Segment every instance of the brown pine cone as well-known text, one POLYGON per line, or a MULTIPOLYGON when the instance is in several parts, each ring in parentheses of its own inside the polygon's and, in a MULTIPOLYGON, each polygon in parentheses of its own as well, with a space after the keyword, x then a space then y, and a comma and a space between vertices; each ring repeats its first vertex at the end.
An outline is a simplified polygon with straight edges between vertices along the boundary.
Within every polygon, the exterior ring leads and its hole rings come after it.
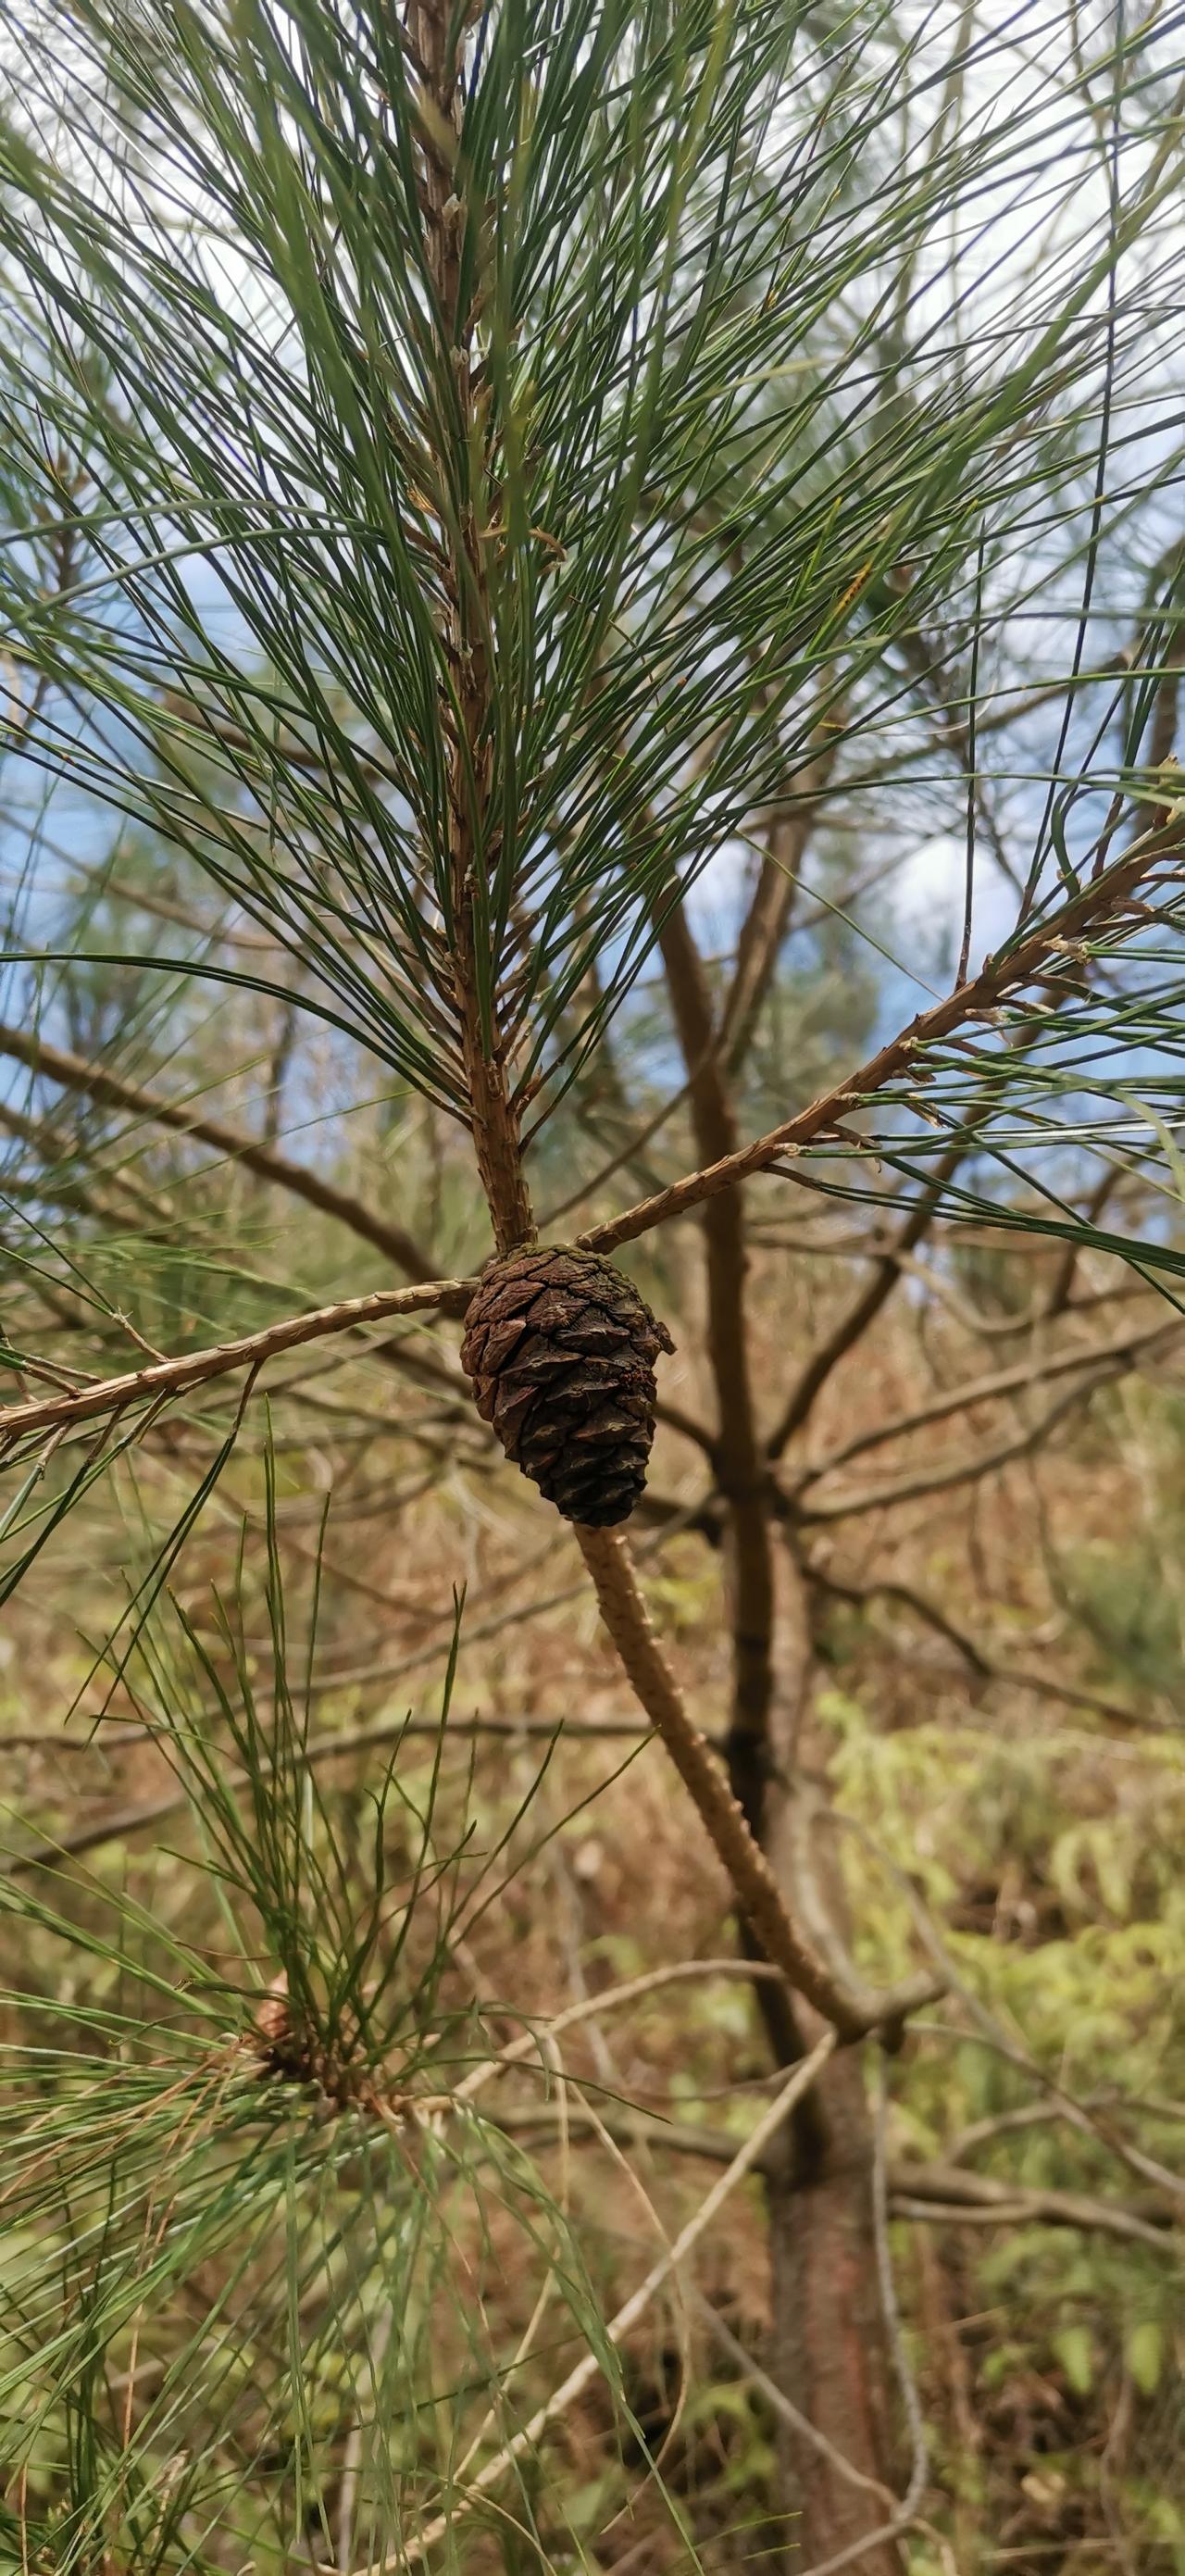
POLYGON ((494 1427, 506 1452, 567 1520, 598 1528, 628 1518, 643 1489, 654 1430, 656 1387, 653 1362, 660 1350, 673 1351, 671 1338, 625 1275, 595 1255, 560 1247, 516 1254, 488 1269, 467 1308, 461 1362, 473 1381, 478 1412, 494 1427))

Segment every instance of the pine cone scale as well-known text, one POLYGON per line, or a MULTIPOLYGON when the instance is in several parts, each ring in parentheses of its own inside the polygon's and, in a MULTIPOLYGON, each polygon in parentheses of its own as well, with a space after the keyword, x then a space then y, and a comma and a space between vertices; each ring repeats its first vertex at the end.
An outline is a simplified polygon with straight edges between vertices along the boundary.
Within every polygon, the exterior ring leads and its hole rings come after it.
POLYGON ((656 1320, 628 1277, 593 1255, 562 1249, 517 1254, 488 1271, 467 1309, 461 1356, 481 1419, 491 1422, 507 1453, 566 1518, 591 1526, 608 1526, 627 1518, 643 1488, 654 1429, 656 1390, 653 1363, 660 1351, 674 1348, 665 1325, 656 1320))

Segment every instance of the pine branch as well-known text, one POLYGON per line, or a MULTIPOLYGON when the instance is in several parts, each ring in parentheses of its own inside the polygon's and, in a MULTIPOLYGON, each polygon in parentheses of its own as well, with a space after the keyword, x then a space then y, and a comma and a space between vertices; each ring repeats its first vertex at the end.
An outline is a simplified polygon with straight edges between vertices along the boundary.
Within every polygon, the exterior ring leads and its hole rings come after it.
POLYGON ((254 1379, 268 1359, 320 1339, 403 1314, 437 1311, 458 1315, 472 1293, 476 1281, 437 1280, 402 1289, 383 1290, 290 1317, 250 1335, 90 1385, 75 1394, 0 1409, 0 1458, 9 1458, 26 1438, 42 1430, 59 1440, 84 1422, 121 1414, 132 1405, 160 1403, 246 1367, 254 1379))
MULTIPOLYGON (((489 528, 496 518, 478 409, 474 345, 477 302, 463 280, 461 243, 475 231, 462 160, 461 18, 446 0, 407 0, 406 28, 421 71, 423 104, 430 112, 420 131, 421 161, 420 194, 427 258, 436 298, 435 324, 445 419, 456 405, 456 456, 462 478, 443 517, 442 571, 446 602, 443 639, 454 688, 441 695, 440 716, 450 760, 447 815, 450 904, 449 943, 469 1113, 479 1172, 500 1254, 534 1241, 536 1231, 522 1160, 519 1119, 509 1093, 496 958, 489 955, 488 873, 501 833, 494 807, 492 621, 486 555, 489 528)), ((449 461, 441 457, 442 485, 449 461)))
POLYGON ((667 1186, 647 1200, 586 1231, 576 1239, 581 1248, 606 1253, 705 1202, 749 1176, 803 1151, 809 1144, 845 1125, 853 1110, 868 1105, 888 1086, 924 1067, 925 1050, 975 1020, 989 1017, 1061 956, 1066 946, 1091 937, 1115 922, 1156 866, 1179 857, 1179 835, 1176 825, 1150 833, 1095 880, 1053 910, 1031 932, 985 962, 978 976, 917 1017, 849 1076, 767 1134, 667 1186))
POLYGON ((846 2039, 856 2039, 874 2028, 892 2033, 925 2001, 930 1982, 925 1976, 883 1993, 859 1992, 840 1981, 790 1912, 767 1861, 714 1754, 690 1718, 650 1624, 624 1542, 615 1532, 579 1529, 577 1534, 598 1598, 601 1615, 634 1690, 664 1744, 705 1825, 733 1887, 740 1909, 769 1961, 781 1969, 793 1991, 802 1995, 846 2039))

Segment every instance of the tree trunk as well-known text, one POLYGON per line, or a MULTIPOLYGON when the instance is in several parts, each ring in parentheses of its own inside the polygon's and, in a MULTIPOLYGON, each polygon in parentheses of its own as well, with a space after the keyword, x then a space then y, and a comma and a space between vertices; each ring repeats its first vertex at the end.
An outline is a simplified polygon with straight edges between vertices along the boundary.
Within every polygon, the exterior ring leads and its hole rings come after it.
MULTIPOLYGON (((832 2059, 806 2101, 768 2185, 771 2300, 770 2374, 795 2407, 877 2493, 837 2469, 783 2423, 777 2432, 781 2501, 787 2567, 802 2576, 892 2519, 891 2495, 898 2489, 891 2398, 892 2367, 878 2281, 873 2200, 874 2141, 865 2085, 865 2049, 851 2046, 832 2059)), ((812 1664, 804 1586, 787 1547, 778 1545, 777 1691, 772 1716, 768 1773, 762 1807, 762 1838, 779 1886, 830 1962, 846 1952, 848 1929, 836 1834, 826 1823, 826 1783, 804 1758, 821 1750, 810 1738, 812 1664)), ((861 2576, 900 2576, 903 2560, 896 2544, 880 2544, 855 2561, 861 2576)), ((800 2047, 810 2046, 820 2027, 805 2006, 794 2006, 800 2047)))
MULTIPOLYGON (((833 2060, 814 2089, 815 2121, 790 2140, 785 2169, 771 2177, 768 2189, 771 2281, 770 2375, 794 2405, 861 2476, 891 2489, 893 2468, 885 2329, 878 2292, 871 2189, 872 2145, 860 2050, 848 2049, 833 2060)), ((887 2500, 854 2483, 782 2423, 777 2440, 782 2511, 789 2518, 786 2565, 803 2575, 892 2518, 887 2500)), ((872 2548, 857 2561, 863 2576, 900 2576, 902 2557, 892 2542, 872 2548)))

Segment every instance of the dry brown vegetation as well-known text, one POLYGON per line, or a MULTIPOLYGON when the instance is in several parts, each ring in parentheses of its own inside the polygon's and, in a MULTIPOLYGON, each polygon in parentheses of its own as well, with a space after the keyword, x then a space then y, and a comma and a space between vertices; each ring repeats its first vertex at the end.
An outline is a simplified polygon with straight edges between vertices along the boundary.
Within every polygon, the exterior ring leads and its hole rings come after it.
MULTIPOLYGON (((949 1989, 886 2066, 886 2189, 906 2367, 924 2406, 930 2451, 911 2566, 1146 2564, 1177 2509, 1176 2304, 1167 2270, 1179 2125, 1172 2038, 1181 1938, 1176 1881, 1185 1787, 1172 1713, 1174 1649, 1137 1688, 1121 1645, 1075 1615, 1093 1588, 1121 1619, 1124 1583, 1164 1537, 1177 1492, 1177 1343, 1163 1305, 1092 1256, 1079 1264, 1061 1315, 1046 1317, 1058 1252, 1008 1253, 958 1235, 931 1264, 939 1295, 907 1279, 811 1420, 811 1465, 871 1445, 806 1488, 812 1504, 860 1495, 860 1510, 806 1526, 816 1659, 809 1775, 836 1799, 822 1832, 840 1853, 861 1971, 885 1983, 933 1956, 949 1989), (1047 1404, 1052 1362, 1123 1341, 1138 1355, 1125 1379, 1072 1410, 1036 1450, 1022 1445, 1047 1404), (955 1410, 952 1396, 1000 1375, 1009 1383, 955 1410)), ((398 1429, 381 1360, 276 1389, 273 1431, 291 1658, 299 1665, 317 1556, 322 1594, 310 1712, 320 1782, 361 1902, 370 1861, 369 1786, 396 1741, 405 1793, 423 1795, 434 1761, 441 1648, 454 1583, 466 1596, 433 1830, 442 1851, 475 1836, 467 1867, 511 1823, 505 1894, 449 1943, 443 1996, 454 2011, 479 1996, 487 2046, 608 1997, 563 2034, 564 2092, 528 2073, 500 2079, 492 2110, 572 2210, 607 2315, 696 2209, 773 2086, 760 2020, 737 1977, 708 1971, 617 2004, 620 1987, 677 1963, 724 1961, 734 1952, 730 1887, 658 1745, 645 1742, 614 1656, 593 1620, 577 1551, 436 1381, 398 1381, 398 1429)), ((596 2378, 548 2437, 535 2498, 546 2548, 549 2491, 607 2566, 682 2567, 681 2506, 709 2567, 740 2565, 781 2538, 767 2221, 760 2184, 748 2183, 626 2339, 622 2395, 661 2463, 652 2469, 596 2378)), ((89 1684, 76 1630, 104 1631, 128 1536, 103 1504, 68 1623, 52 1557, 13 1602, 7 1684, 13 1805, 79 1851, 80 1869, 49 1883, 70 1922, 103 1926, 102 1890, 118 1886, 199 1950, 218 1950, 217 1916, 185 1856, 196 1849, 173 1753, 137 1732, 142 1692, 89 1684)), ((647 1597, 693 1716, 718 1741, 731 1667, 718 1531, 677 1526, 704 1497, 703 1463, 683 1434, 663 1425, 635 1546, 647 1597)), ((266 1709, 271 1653, 256 1566, 262 1501, 252 1438, 227 1472, 173 1574, 175 1596, 234 1686, 210 1597, 233 1587, 238 1513, 247 1510, 246 1661, 266 1709)), ((754 1259, 755 1379, 774 1396, 792 1356, 820 1346, 858 1268, 850 1256, 792 1260, 769 1244, 754 1259)), ((451 2227, 462 2302, 476 2262, 490 2343, 513 2349, 540 2288, 515 2214, 477 2201, 451 2227)), ((199 1424, 176 1422, 140 1445, 139 1504, 163 1525, 207 1451, 199 1424)), ((711 1398, 691 1262, 663 1400, 702 1420, 711 1398)), ((58 1972, 22 1925, 7 1973, 27 1991, 58 1972)), ((545 2334, 532 2369, 541 2397, 580 2354, 545 2334)), ((410 1866, 406 1827, 388 1820, 386 1871, 392 1897, 410 1866)), ((886 2464, 906 2484, 909 2435, 897 2404, 886 2464)), ((236 1232, 266 1216, 246 1177, 231 1202, 236 1232)), ((338 2507, 342 2454, 331 2440, 324 2469, 326 2510, 338 2507)), ((784 1225, 784 1191, 768 1183, 758 1219, 784 1225)), ((101 2001, 107 1983, 80 1968, 76 2001, 101 2001)), ((795 1214, 809 1241, 852 1227, 795 1214)), ((470 2563, 503 2564, 497 2528, 470 2563)), ((677 1296, 675 1263, 646 1282, 677 1296)))

